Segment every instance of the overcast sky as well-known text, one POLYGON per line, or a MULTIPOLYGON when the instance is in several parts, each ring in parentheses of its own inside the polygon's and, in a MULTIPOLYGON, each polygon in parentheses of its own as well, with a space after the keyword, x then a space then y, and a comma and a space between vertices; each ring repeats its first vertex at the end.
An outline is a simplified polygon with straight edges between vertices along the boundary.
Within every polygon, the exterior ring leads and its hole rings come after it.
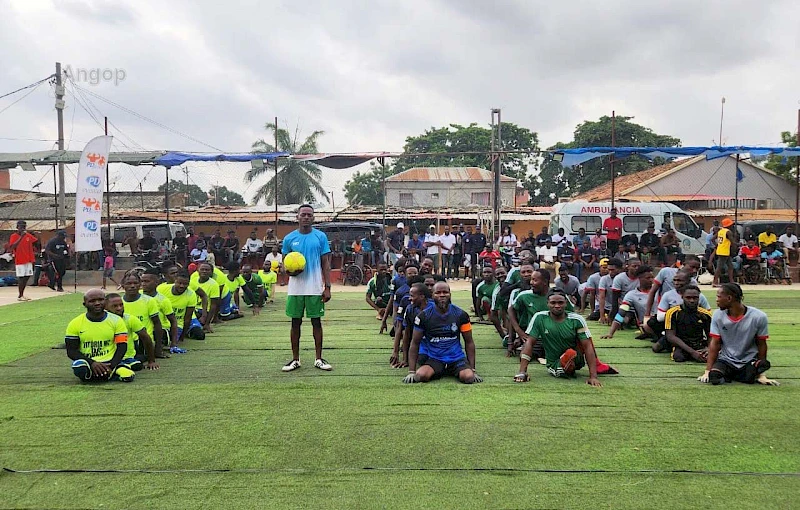
MULTIPOLYGON (((325 131, 318 148, 323 152, 400 151, 406 136, 451 123, 488 123, 492 106, 502 108, 503 119, 538 131, 542 147, 569 140, 576 125, 615 111, 659 132, 679 137, 685 145, 708 145, 718 139, 721 97, 726 97, 723 141, 727 144, 777 144, 781 130, 795 130, 800 97, 798 57, 800 17, 794 1, 574 1, 570 2, 453 0, 367 1, 182 1, 0 0, 0 96, 50 75, 57 60, 74 70, 106 70, 117 78, 95 84, 78 80, 77 85, 198 141, 183 137, 88 95, 97 109, 114 123, 115 151, 136 148, 196 151, 248 151, 253 141, 266 135, 262 125, 277 116, 281 125, 305 133, 318 129, 325 131)), ((57 136, 52 87, 45 83, 15 104, 27 91, 0 99, 0 152, 51 149, 57 136)), ((189 179, 204 188, 217 182, 248 195, 253 190, 241 182, 246 165, 189 164, 189 179)), ((85 141, 103 132, 68 89, 65 129, 70 148, 81 150, 85 141)), ((153 188, 163 181, 164 169, 111 169, 115 189, 153 188)), ((35 173, 13 171, 13 186, 27 190, 43 178, 42 190, 53 189, 47 168, 35 173)), ((350 172, 325 169, 324 185, 343 203, 342 186, 350 172)))

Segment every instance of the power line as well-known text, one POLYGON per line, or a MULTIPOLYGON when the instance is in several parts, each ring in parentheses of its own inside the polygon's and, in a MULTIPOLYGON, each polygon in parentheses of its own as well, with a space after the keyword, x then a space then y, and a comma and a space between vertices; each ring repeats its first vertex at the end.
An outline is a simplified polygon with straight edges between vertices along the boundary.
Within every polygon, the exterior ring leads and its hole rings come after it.
POLYGON ((21 88, 15 90, 6 94, 0 95, 0 99, 1 99, 32 87, 36 87, 42 83, 53 78, 56 75, 51 75, 34 83, 33 83, 21 88))
POLYGON ((82 88, 73 83, 73 86, 85 93, 95 97, 100 100, 125 112, 135 116, 143 120, 182 137, 215 150, 222 152, 222 150, 184 133, 158 122, 110 100, 100 95, 88 90, 82 88))
POLYGON ((26 98, 30 95, 37 90, 43 81, 41 82, 40 82, 27 93, 22 96, 1 110, 0 109, 0 114, 1 114, 13 106, 26 98))

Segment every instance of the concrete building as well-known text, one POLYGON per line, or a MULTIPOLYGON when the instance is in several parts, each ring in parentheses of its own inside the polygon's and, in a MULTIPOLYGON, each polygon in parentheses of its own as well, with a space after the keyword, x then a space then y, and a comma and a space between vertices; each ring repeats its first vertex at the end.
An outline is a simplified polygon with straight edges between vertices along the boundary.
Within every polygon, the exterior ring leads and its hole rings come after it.
MULTIPOLYGON (((490 208, 492 201, 492 173, 483 169, 472 167, 421 167, 407 170, 386 179, 386 206, 410 208, 465 207, 470 206, 490 208)), ((515 208, 516 179, 501 175, 501 200, 504 208, 515 208)))

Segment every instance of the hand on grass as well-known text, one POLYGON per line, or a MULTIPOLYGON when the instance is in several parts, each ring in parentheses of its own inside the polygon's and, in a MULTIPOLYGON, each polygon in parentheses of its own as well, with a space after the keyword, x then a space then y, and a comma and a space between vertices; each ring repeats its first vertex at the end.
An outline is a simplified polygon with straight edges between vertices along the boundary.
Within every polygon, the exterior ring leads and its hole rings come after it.
POLYGON ((419 382, 419 378, 415 372, 411 372, 401 381, 405 384, 410 384, 419 382))
POLYGON ((697 378, 698 381, 702 383, 708 383, 709 381, 709 372, 707 369, 703 374, 697 378))
POLYGON ((587 380, 587 384, 594 387, 602 387, 602 385, 600 381, 595 377, 591 377, 587 380))
POLYGON ((762 385, 776 386, 780 386, 779 382, 775 380, 768 379, 765 374, 760 374, 758 377, 757 382, 762 385))
POLYGON ((154 362, 147 362, 146 367, 149 370, 157 370, 159 369, 159 365, 157 362, 153 361, 154 362))

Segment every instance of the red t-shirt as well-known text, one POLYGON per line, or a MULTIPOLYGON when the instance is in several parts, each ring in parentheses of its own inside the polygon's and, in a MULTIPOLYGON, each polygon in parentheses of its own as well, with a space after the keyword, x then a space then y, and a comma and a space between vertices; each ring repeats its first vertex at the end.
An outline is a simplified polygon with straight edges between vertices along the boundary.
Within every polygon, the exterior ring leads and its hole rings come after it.
MULTIPOLYGON (((15 264, 18 265, 26 264, 35 262, 35 258, 33 246, 38 240, 36 237, 28 233, 26 233, 21 241, 16 247, 14 251, 15 264)), ((10 236, 9 245, 13 246, 21 236, 16 232, 10 236)))
POLYGON ((603 221, 603 228, 607 233, 607 240, 620 240, 623 225, 622 221, 619 217, 613 218, 609 217, 603 221))
POLYGON ((753 246, 752 249, 747 246, 743 246, 741 249, 741 253, 746 259, 751 260, 760 260, 761 251, 759 246, 753 246))
POLYGON ((492 268, 496 269, 497 265, 497 261, 502 257, 499 252, 495 250, 491 251, 484 250, 480 253, 479 257, 484 258, 484 263, 488 260, 492 268))

